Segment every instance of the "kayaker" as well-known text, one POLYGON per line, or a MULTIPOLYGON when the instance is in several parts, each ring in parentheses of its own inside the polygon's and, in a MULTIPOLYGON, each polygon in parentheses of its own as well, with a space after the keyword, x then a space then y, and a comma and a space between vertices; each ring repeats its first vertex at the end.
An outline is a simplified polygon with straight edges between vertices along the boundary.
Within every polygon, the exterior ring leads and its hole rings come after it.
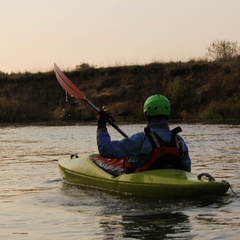
POLYGON ((107 130, 106 123, 109 118, 113 121, 113 116, 105 111, 101 111, 98 118, 97 137, 97 143, 99 152, 101 156, 106 158, 125 159, 126 173, 130 172, 143 171, 148 169, 163 168, 176 168, 191 172, 191 160, 188 152, 188 148, 183 139, 178 133, 180 130, 180 127, 172 131, 169 129, 168 122, 171 110, 170 102, 165 96, 158 94, 151 96, 144 102, 143 111, 148 123, 144 131, 118 141, 112 141, 110 136, 107 130))

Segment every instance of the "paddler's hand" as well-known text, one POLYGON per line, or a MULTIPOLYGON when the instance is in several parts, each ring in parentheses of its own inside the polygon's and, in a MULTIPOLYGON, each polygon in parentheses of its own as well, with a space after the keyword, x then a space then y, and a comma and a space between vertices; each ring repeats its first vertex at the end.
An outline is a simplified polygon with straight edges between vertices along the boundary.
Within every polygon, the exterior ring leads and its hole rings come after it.
POLYGON ((106 123, 110 121, 115 122, 115 118, 114 117, 111 113, 101 110, 98 115, 97 117, 98 119, 98 129, 103 128, 107 129, 106 128, 106 123))

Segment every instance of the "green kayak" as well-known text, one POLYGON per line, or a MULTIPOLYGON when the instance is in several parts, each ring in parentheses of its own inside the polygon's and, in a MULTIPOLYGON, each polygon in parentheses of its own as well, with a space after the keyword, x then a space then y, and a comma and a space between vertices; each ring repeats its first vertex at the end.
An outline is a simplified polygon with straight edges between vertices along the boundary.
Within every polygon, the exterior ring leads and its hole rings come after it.
POLYGON ((216 181, 213 177, 206 173, 203 173, 198 175, 180 170, 172 169, 167 169, 151 170, 142 172, 127 174, 122 174, 118 176, 105 171, 95 163, 94 158, 100 155, 95 154, 78 157, 72 157, 68 159, 59 159, 58 164, 61 175, 66 183, 74 184, 118 193, 136 196, 164 199, 186 198, 195 197, 201 197, 211 195, 221 195, 227 192, 230 186, 228 182, 224 181, 216 181))

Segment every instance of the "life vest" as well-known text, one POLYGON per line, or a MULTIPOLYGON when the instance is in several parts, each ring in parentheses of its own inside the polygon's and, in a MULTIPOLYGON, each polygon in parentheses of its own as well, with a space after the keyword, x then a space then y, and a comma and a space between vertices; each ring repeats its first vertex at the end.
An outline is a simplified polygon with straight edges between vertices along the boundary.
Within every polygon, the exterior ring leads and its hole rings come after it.
POLYGON ((183 130, 179 127, 172 129, 171 131, 172 133, 170 142, 166 142, 160 138, 157 134, 153 132, 153 130, 149 128, 145 128, 144 130, 146 135, 151 143, 153 148, 151 155, 149 159, 145 164, 145 165, 140 168, 134 169, 132 169, 130 164, 128 163, 127 158, 124 162, 124 165, 125 173, 138 172, 149 170, 166 168, 181 169, 182 165, 182 148, 181 144, 178 140, 176 134, 182 131, 183 130))

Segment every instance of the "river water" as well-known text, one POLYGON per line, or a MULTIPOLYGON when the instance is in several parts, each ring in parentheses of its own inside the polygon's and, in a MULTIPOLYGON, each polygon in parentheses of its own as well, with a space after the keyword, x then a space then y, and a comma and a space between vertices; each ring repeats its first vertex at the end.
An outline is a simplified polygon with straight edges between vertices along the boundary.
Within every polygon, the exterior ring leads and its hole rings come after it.
MULTIPOLYGON (((71 240, 80 239, 153 239, 239 239, 240 231, 240 125, 216 125, 182 124, 183 131, 182 135, 188 145, 192 162, 192 172, 196 173, 207 172, 218 180, 224 179, 230 183, 236 195, 230 190, 225 196, 194 200, 163 201, 155 200, 144 200, 112 194, 95 190, 66 185, 62 181, 57 164, 58 157, 64 155, 68 158, 71 153, 78 153, 79 156, 97 151, 96 142, 96 126, 10 126, 0 127, 0 239, 39 239, 56 240, 67 239, 71 240)), ((121 125, 120 127, 123 131, 130 135, 143 129, 144 125, 121 125)), ((122 139, 121 135, 113 129, 109 128, 113 139, 122 139)))

